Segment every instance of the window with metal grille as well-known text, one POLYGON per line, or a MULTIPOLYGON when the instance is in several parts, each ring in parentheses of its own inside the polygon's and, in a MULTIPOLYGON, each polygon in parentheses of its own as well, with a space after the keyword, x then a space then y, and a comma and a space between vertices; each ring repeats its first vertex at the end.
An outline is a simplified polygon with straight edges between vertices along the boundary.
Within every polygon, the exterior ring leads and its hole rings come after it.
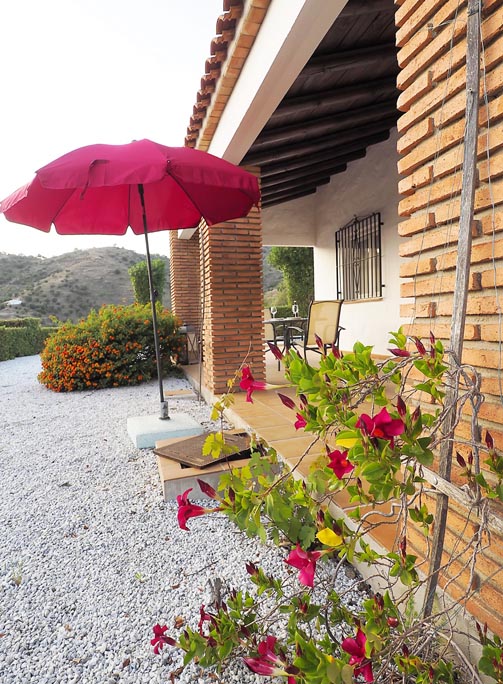
POLYGON ((381 248, 381 220, 380 213, 375 213, 369 216, 362 218, 355 217, 351 222, 340 229, 335 233, 336 249, 337 293, 338 298, 348 300, 357 300, 382 297, 381 248))

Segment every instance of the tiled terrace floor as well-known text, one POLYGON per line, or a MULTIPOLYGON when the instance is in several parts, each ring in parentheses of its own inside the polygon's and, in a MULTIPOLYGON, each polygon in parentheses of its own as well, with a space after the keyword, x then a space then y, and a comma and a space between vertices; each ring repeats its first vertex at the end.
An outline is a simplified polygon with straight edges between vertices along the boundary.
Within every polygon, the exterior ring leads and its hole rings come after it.
MULTIPOLYGON (((234 405, 228 412, 228 418, 236 428, 244 429, 255 434, 264 440, 277 451, 281 458, 292 467, 296 466, 300 475, 306 475, 310 465, 321 453, 319 444, 311 447, 316 441, 313 437, 295 429, 295 411, 284 406, 277 395, 278 390, 295 400, 295 391, 287 385, 282 370, 278 371, 276 361, 268 354, 266 358, 267 363, 266 372, 267 382, 272 385, 271 389, 263 391, 257 391, 253 393, 253 403, 246 402, 246 394, 238 391, 234 396, 234 405)), ((198 371, 198 366, 193 365, 185 368, 187 374, 197 385, 198 371)), ((313 354, 311 361, 315 362, 317 355, 313 354)))

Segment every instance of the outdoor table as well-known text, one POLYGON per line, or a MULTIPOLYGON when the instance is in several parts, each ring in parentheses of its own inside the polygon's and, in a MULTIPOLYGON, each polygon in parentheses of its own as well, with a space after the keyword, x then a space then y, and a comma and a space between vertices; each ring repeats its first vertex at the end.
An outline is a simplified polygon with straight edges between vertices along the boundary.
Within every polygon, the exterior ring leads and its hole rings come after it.
POLYGON ((275 318, 266 319, 264 322, 272 325, 274 329, 276 338, 285 341, 285 330, 289 327, 293 326, 305 330, 308 319, 304 317, 277 317, 275 318))

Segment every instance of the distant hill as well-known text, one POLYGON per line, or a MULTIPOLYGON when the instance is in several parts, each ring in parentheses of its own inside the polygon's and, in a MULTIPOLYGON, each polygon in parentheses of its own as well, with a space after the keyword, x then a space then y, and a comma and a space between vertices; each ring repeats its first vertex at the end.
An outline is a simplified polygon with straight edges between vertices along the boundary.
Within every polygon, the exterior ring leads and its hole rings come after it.
MULTIPOLYGON (((145 259, 144 255, 119 247, 105 247, 83 250, 77 250, 58 256, 46 258, 0 253, 0 318, 32 316, 40 317, 46 323, 52 314, 60 320, 78 320, 88 314, 91 309, 98 309, 104 304, 129 304, 135 301, 128 270, 134 264, 145 259), (5 306, 8 300, 23 300, 20 306, 5 306)), ((166 273, 167 279, 163 299, 166 306, 170 304, 169 273, 169 259, 165 256, 151 255, 166 261, 166 273)))
MULTIPOLYGON (((47 258, 0 253, 0 319, 31 316, 39 317, 47 324, 54 315, 60 320, 78 320, 86 316, 91 309, 98 309, 104 304, 129 304, 135 301, 128 270, 134 264, 145 259, 144 255, 128 249, 117 247, 105 247, 83 250, 77 250, 61 255, 47 258), (5 305, 9 301, 13 303, 20 299, 23 304, 15 306, 5 305)), ((276 289, 283 275, 267 263, 266 257, 270 248, 263 248, 264 292, 276 289)), ((151 258, 160 258, 166 261, 166 282, 163 300, 164 305, 170 307, 169 258, 153 254, 151 258)))

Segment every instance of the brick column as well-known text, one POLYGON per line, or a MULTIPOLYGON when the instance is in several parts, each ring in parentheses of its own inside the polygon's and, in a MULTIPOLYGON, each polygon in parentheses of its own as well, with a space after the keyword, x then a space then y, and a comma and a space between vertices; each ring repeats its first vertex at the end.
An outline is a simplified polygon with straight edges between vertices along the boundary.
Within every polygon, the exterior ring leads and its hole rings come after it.
MULTIPOLYGON (((466 97, 466 3, 455 0, 402 0, 396 12, 399 73, 397 81, 401 93, 397 105, 403 113, 398 120, 400 191, 399 215, 403 218, 397 230, 406 238, 400 246, 402 283, 401 294, 410 301, 402 305, 401 314, 411 320, 404 332, 426 338, 431 330, 449 345, 459 226, 466 97)), ((503 54, 500 43, 503 9, 497 0, 485 0, 482 13, 485 77, 481 79, 478 149, 478 184, 475 195, 471 268, 464 340, 463 361, 475 365, 481 373, 485 400, 479 413, 481 429, 489 428, 497 447, 503 448, 503 408, 500 395, 500 375, 502 371, 499 312, 503 277, 503 152, 500 133, 503 116, 503 54)), ((481 582, 481 590, 466 604, 471 613, 502 636, 503 628, 496 611, 503 609, 503 580, 494 570, 502 564, 502 536, 494 534, 489 552, 478 561, 475 579, 468 579, 468 571, 460 572, 455 582, 450 582, 449 591, 456 599, 471 580, 481 582)), ((467 522, 467 508, 461 508, 451 499, 445 550, 451 553, 461 539, 475 532, 475 521, 467 522)), ((421 555, 425 539, 410 525, 409 542, 421 555)), ((470 439, 469 413, 465 411, 456 433, 461 438, 470 439)), ((452 478, 455 484, 465 484, 454 462, 452 478)), ((461 443, 454 446, 466 455, 467 447, 461 443)), ((439 582, 444 586, 447 578, 442 575, 439 582)))
POLYGON ((198 334, 201 315, 200 282, 199 230, 189 239, 179 239, 176 231, 170 231, 170 277, 172 310, 185 324, 195 325, 198 334))
POLYGON ((263 306, 262 239, 262 233, 259 209, 253 208, 247 217, 215 226, 202 228, 200 239, 201 246, 202 296, 204 313, 203 326, 203 382, 215 394, 225 393, 228 382, 240 365, 245 361, 251 366, 256 379, 261 380, 265 378, 262 313, 263 306))

